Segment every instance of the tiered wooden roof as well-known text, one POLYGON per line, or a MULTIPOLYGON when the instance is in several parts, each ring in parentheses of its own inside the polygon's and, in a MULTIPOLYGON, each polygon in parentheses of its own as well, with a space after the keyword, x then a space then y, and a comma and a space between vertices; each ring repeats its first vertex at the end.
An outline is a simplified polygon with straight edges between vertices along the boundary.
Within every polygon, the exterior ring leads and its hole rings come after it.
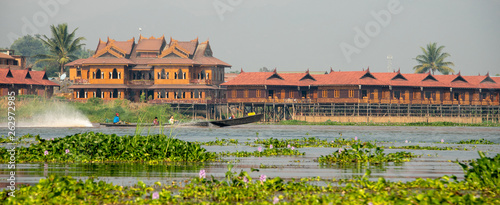
POLYGON ((212 56, 212 52, 208 40, 199 44, 198 38, 188 41, 180 41, 170 38, 170 42, 167 44, 164 36, 157 38, 154 37, 146 38, 141 35, 136 45, 134 38, 126 41, 118 41, 108 38, 106 43, 100 39, 95 54, 89 58, 76 60, 65 65, 68 66, 76 66, 91 65, 108 64, 127 65, 132 67, 145 68, 149 68, 155 65, 171 65, 210 66, 218 66, 229 67, 232 66, 212 56), (152 57, 151 56, 143 57, 137 54, 142 52, 157 53, 157 57, 152 57))
POLYGON ((383 86, 414 87, 442 87, 472 89, 500 89, 500 77, 490 77, 489 74, 476 76, 463 76, 459 73, 455 75, 432 75, 431 73, 415 74, 404 74, 400 72, 372 73, 368 69, 361 71, 340 71, 336 72, 332 71, 327 74, 309 74, 309 72, 301 73, 288 73, 268 72, 241 72, 238 76, 231 80, 222 84, 224 86, 242 86, 259 85, 276 86, 280 85, 293 86, 383 86))

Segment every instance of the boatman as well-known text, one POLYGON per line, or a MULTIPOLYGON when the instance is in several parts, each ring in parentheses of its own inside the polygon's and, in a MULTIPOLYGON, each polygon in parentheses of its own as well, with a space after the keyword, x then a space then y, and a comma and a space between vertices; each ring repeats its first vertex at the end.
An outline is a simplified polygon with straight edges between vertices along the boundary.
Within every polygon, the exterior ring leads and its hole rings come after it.
POLYGON ((121 123, 120 119, 119 118, 119 113, 116 113, 116 116, 114 117, 113 124, 121 123))
POLYGON ((169 124, 171 124, 171 125, 175 123, 174 117, 172 115, 169 120, 169 124))
POLYGON ((158 125, 159 125, 158 119, 156 116, 153 121, 153 125, 157 126, 158 125))

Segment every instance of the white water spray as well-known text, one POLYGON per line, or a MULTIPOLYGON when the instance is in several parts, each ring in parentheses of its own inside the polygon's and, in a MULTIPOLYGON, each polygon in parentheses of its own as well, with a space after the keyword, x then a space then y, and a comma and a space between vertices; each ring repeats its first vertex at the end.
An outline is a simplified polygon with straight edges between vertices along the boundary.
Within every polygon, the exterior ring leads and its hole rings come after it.
POLYGON ((54 102, 49 105, 45 108, 43 112, 36 114, 29 119, 21 119, 19 125, 21 127, 92 127, 92 123, 90 122, 88 118, 75 108, 67 104, 59 102, 54 102))

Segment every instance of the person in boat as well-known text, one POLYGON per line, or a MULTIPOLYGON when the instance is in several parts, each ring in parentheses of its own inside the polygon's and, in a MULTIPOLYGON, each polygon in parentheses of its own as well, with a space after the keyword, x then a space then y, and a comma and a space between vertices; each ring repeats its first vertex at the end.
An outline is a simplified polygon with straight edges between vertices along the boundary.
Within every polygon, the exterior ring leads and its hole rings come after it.
POLYGON ((174 124, 175 122, 174 118, 172 115, 169 120, 169 124, 174 124))
POLYGON ((231 119, 235 119, 235 117, 233 113, 230 118, 231 119))
POLYGON ((157 126, 158 125, 159 125, 158 119, 156 116, 153 121, 153 125, 157 126))
POLYGON ((113 124, 120 124, 123 122, 121 121, 120 121, 119 117, 119 113, 116 113, 115 118, 114 116, 113 124))

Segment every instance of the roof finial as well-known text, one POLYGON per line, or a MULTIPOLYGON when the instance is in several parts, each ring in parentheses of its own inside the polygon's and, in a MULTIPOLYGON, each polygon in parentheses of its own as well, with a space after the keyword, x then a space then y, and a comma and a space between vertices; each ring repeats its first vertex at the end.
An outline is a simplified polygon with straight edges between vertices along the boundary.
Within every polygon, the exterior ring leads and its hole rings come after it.
POLYGON ((332 67, 330 67, 330 73, 334 72, 332 67))
POLYGON ((396 73, 400 73, 400 68, 398 68, 398 72, 396 73))
POLYGON ((277 68, 275 67, 273 72, 276 73, 277 73, 277 68))
POLYGON ((487 76, 489 77, 489 70, 486 75, 487 76))
POLYGON ((240 73, 244 73, 243 69, 241 67, 240 73))
POLYGON ((461 72, 460 69, 457 75, 459 75, 460 77, 461 73, 461 72))
POLYGON ((307 74, 309 74, 309 67, 306 71, 307 74))
POLYGON ((371 72, 369 70, 369 66, 368 66, 366 71, 369 72, 371 72))

